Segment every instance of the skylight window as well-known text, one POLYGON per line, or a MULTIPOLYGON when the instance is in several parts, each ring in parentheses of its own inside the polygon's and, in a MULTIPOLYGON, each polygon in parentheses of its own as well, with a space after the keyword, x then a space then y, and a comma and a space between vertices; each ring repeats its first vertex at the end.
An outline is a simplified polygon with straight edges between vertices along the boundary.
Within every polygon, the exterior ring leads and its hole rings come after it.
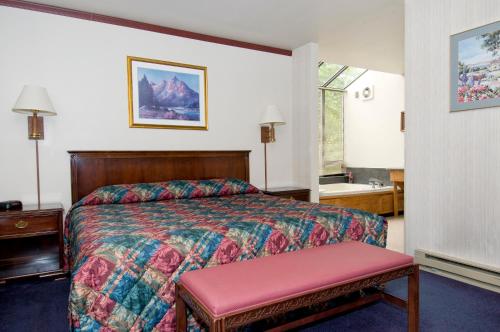
POLYGON ((319 70, 318 74, 319 78, 319 87, 326 88, 344 90, 350 85, 357 79, 367 71, 366 69, 354 67, 335 64, 330 64, 323 62, 319 62, 319 70))
POLYGON ((329 81, 331 77, 335 75, 338 72, 344 67, 343 65, 333 64, 329 64, 322 62, 324 63, 320 63, 318 75, 319 79, 319 86, 322 86, 329 81))

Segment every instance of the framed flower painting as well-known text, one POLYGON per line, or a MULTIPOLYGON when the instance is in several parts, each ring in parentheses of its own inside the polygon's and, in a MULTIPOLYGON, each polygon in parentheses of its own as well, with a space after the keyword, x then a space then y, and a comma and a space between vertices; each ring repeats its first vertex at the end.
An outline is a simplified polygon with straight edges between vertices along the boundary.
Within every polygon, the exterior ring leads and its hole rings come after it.
POLYGON ((450 107, 451 111, 457 111, 500 106, 500 21, 451 36, 451 66, 450 73, 451 78, 450 107))

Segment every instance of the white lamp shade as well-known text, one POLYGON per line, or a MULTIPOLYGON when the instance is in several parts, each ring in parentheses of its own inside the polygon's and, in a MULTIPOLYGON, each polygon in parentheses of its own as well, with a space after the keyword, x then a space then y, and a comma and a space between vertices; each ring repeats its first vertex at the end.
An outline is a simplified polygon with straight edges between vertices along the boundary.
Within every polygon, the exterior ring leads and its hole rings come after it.
POLYGON ((276 105, 269 105, 261 118, 260 125, 271 124, 277 125, 281 125, 285 124, 284 118, 283 117, 276 105))
POLYGON ((37 113, 43 116, 51 116, 57 114, 54 109, 49 97, 46 89, 42 87, 25 85, 12 110, 18 113, 28 114, 37 113))

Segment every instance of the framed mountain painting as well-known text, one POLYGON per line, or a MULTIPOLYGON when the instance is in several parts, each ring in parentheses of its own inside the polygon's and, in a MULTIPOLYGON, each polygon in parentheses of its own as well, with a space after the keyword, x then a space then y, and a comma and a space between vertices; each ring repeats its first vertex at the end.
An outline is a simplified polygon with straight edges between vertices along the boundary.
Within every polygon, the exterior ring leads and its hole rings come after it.
POLYGON ((451 36, 451 45, 450 53, 451 57, 450 108, 451 111, 457 111, 500 106, 500 21, 451 36))
POLYGON ((192 65, 128 56, 127 60, 128 72, 129 107, 129 127, 150 128, 191 129, 207 130, 208 113, 207 108, 207 67, 192 65))

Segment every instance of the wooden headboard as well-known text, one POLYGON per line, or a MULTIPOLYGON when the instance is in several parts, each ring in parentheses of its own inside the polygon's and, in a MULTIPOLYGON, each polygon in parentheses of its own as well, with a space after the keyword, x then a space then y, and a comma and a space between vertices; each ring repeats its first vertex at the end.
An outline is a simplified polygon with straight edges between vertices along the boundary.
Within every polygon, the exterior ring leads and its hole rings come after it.
POLYGON ((216 178, 236 178, 249 181, 249 151, 67 151, 71 156, 71 187, 73 204, 99 187, 114 184, 126 184, 150 182, 156 182, 180 179, 196 180, 216 178))

